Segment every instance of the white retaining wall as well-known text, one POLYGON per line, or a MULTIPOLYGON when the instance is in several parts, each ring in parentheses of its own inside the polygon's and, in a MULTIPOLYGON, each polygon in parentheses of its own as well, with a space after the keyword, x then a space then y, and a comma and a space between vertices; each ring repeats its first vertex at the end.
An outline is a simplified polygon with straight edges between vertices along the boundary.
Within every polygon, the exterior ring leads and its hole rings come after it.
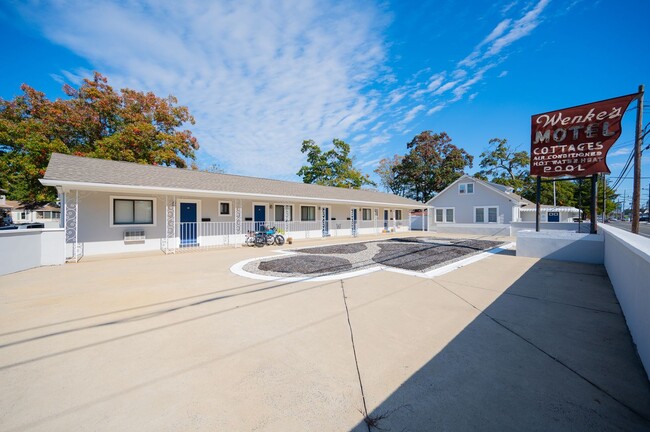
POLYGON ((629 329, 646 372, 650 377, 650 239, 609 226, 599 224, 599 232, 603 233, 605 241, 604 264, 624 315, 629 329))
MULTIPOLYGON (((540 222, 540 230, 555 230, 577 232, 580 224, 582 232, 589 232, 589 223, 582 222, 581 224, 574 222, 540 222)), ((536 226, 535 221, 531 222, 512 222, 510 229, 510 236, 516 236, 519 231, 526 230, 535 230, 536 226)))
POLYGON ((444 233, 464 234, 473 235, 487 235, 510 236, 510 224, 495 224, 493 223, 487 224, 469 223, 471 224, 449 223, 438 223, 431 226, 431 232, 444 233))
POLYGON ((64 242, 65 238, 64 230, 60 228, 54 229, 32 229, 0 231, 0 275, 7 274, 46 265, 59 265, 64 264, 65 260, 64 242))
POLYGON ((559 260, 562 261, 579 262, 595 264, 602 264, 604 253, 604 238, 602 234, 588 234, 569 231, 547 230, 541 230, 537 232, 533 230, 523 230, 517 232, 516 255, 519 256, 559 260))

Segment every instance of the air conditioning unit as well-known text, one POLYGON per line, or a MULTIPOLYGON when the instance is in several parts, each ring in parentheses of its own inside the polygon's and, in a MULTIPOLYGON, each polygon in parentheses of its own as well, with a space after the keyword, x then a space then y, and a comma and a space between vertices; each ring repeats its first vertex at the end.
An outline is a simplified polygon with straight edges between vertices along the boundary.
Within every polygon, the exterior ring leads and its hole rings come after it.
POLYGON ((144 230, 132 230, 128 231, 124 231, 124 242, 127 243, 138 242, 142 242, 146 239, 145 232, 144 230))

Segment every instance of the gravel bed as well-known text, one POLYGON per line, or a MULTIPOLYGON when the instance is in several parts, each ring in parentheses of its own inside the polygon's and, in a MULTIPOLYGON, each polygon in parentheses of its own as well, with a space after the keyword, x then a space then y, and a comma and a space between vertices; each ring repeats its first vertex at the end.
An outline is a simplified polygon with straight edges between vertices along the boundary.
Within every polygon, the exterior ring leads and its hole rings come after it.
POLYGON ((504 242, 481 240, 410 238, 408 239, 395 239, 309 248, 295 250, 296 255, 285 257, 269 258, 248 263, 244 266, 244 270, 253 273, 279 277, 308 275, 313 276, 330 274, 355 270, 379 264, 414 271, 427 271, 453 262, 495 247, 504 242))
POLYGON ((312 275, 317 274, 334 273, 351 270, 352 265, 349 261, 341 258, 326 256, 320 256, 300 255, 259 262, 257 269, 264 272, 282 273, 284 276, 295 273, 312 275))
POLYGON ((445 265, 466 257, 500 245, 502 242, 478 240, 470 240, 468 241, 461 241, 451 244, 429 243, 431 244, 381 243, 379 245, 381 252, 373 256, 373 261, 379 264, 408 270, 419 271, 425 271, 430 270, 445 264, 445 265))

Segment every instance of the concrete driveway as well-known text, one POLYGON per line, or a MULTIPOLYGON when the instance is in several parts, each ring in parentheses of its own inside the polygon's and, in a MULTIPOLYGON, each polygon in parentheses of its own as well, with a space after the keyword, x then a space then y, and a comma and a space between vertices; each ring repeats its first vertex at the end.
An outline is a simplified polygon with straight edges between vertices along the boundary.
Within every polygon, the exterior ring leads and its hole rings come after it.
POLYGON ((369 431, 378 427, 395 431, 452 430, 639 430, 650 428, 650 385, 637 357, 622 316, 603 267, 516 257, 508 251, 431 280, 382 271, 342 281, 286 283, 250 280, 230 273, 230 265, 245 259, 269 254, 269 249, 240 248, 168 256, 158 255, 103 258, 58 267, 42 268, 0 277, 0 431, 173 431, 184 430, 229 431, 369 431))

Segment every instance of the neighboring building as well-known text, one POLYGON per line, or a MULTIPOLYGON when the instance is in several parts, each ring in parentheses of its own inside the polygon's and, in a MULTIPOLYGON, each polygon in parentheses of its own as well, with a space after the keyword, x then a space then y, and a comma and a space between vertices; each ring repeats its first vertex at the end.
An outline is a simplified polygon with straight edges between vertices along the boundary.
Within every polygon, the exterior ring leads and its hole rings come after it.
POLYGON ((409 210, 424 207, 420 202, 381 192, 330 187, 300 183, 105 160, 57 154, 53 154, 41 183, 57 188, 65 217, 62 223, 66 229, 66 241, 69 245, 68 256, 76 259, 82 255, 162 249, 166 253, 197 246, 201 248, 243 243, 245 234, 262 226, 276 226, 293 238, 321 237, 409 230, 409 210))
POLYGON ((34 208, 29 208, 17 201, 7 200, 5 195, 0 195, 0 214, 10 216, 13 224, 36 223, 43 223, 48 228, 59 227, 61 210, 57 206, 50 204, 34 208))
MULTIPOLYGON (((513 222, 535 222, 536 204, 512 192, 513 188, 464 175, 427 202, 427 205, 433 207, 431 220, 432 224, 509 224, 513 222)), ((579 214, 578 209, 571 207, 558 207, 543 205, 541 209, 541 218, 543 222, 572 222, 579 214)))

